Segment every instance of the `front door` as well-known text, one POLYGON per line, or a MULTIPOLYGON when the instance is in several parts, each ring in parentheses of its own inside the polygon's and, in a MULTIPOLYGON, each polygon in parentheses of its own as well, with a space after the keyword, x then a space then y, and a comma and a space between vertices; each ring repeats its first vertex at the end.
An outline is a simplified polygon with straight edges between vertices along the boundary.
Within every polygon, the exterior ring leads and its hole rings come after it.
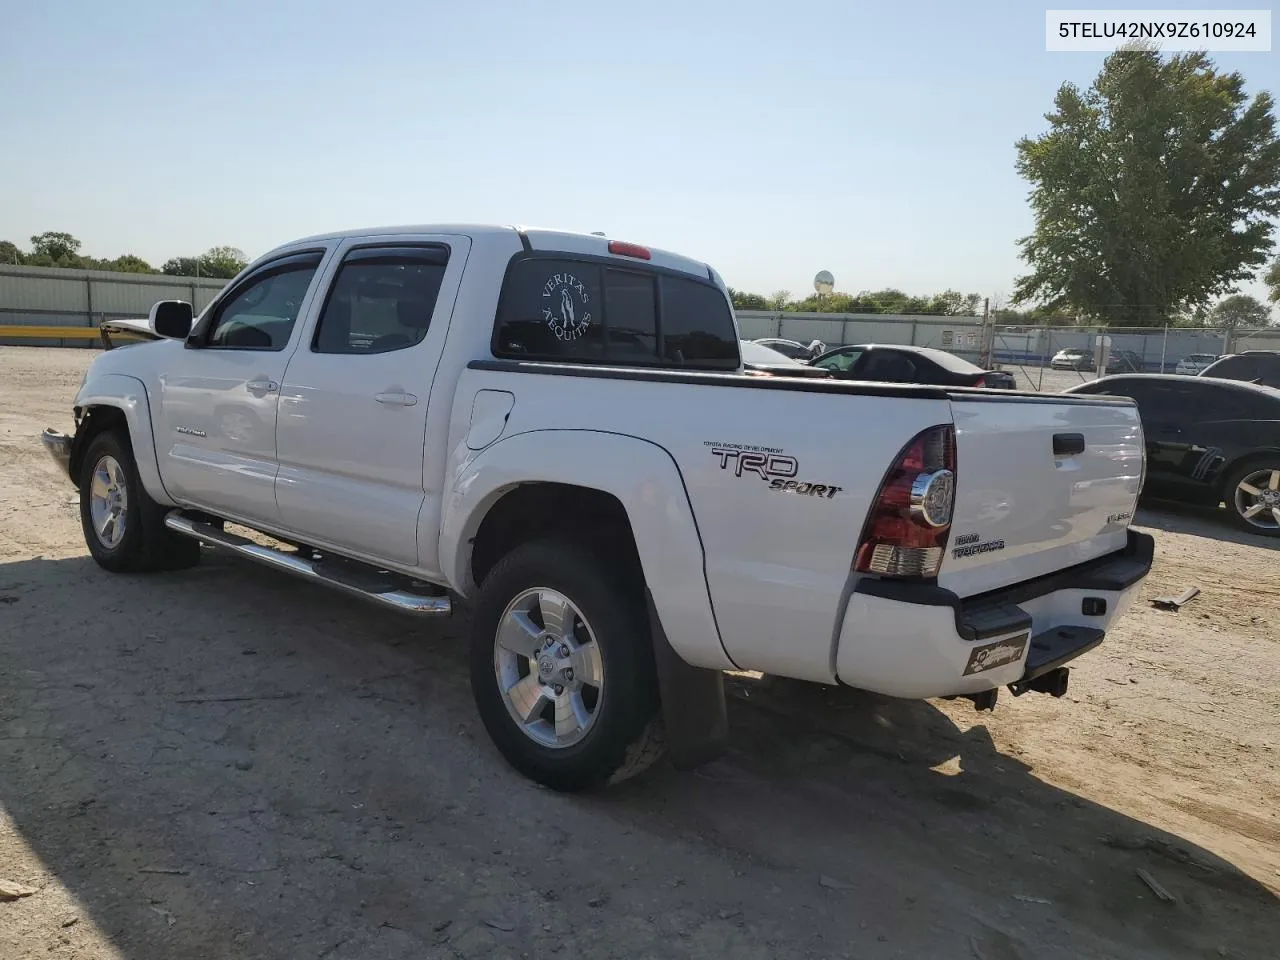
POLYGON ((318 249, 283 256, 262 264, 211 305, 192 332, 185 349, 172 351, 173 358, 159 379, 156 440, 166 489, 180 502, 246 522, 275 526, 279 519, 274 492, 276 465, 275 435, 279 394, 289 356, 299 335, 299 317, 310 304, 314 282, 326 250, 318 249))
POLYGON ((1204 408, 1210 398, 1199 384, 1134 378, 1133 387, 1123 392, 1137 400, 1146 444, 1148 488, 1154 495, 1186 496, 1205 484, 1205 472, 1202 465, 1213 451, 1205 445, 1205 431, 1199 428, 1200 422, 1212 418, 1212 411, 1204 408))
POLYGON ((285 529, 364 558, 412 567, 418 564, 418 519, 425 499, 424 452, 428 402, 469 245, 468 238, 425 236, 387 242, 368 237, 346 241, 337 254, 340 260, 313 331, 292 357, 282 383, 277 439, 279 470, 275 494, 285 529))

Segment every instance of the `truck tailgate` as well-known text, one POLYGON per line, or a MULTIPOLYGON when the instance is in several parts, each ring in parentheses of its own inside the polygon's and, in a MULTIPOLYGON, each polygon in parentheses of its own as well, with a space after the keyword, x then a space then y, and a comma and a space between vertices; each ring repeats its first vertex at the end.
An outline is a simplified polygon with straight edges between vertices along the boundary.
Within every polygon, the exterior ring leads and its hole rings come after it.
POLYGON ((1130 401, 1075 397, 1005 397, 956 393, 951 398, 956 434, 956 500, 950 540, 939 574, 939 584, 964 598, 1047 574, 1123 548, 1142 480, 1144 447, 1137 407, 1130 401))

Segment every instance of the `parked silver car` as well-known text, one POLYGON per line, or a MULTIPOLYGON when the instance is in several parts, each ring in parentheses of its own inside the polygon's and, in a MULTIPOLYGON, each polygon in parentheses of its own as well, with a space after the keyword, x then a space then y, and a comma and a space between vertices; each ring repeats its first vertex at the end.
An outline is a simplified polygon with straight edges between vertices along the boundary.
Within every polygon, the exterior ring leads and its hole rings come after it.
POLYGON ((1177 362, 1174 373, 1181 375, 1197 375, 1220 358, 1217 354, 1195 353, 1186 356, 1177 362))

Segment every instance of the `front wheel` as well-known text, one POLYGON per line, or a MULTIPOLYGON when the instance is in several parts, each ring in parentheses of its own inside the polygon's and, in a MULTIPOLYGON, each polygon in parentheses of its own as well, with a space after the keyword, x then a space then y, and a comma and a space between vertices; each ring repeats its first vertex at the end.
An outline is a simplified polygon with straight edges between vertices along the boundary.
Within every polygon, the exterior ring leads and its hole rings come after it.
POLYGON ((470 650, 471 683, 479 714, 494 744, 513 767, 536 782, 560 791, 582 791, 621 781, 644 770, 663 754, 663 741, 651 640, 641 592, 621 574, 615 576, 587 551, 572 544, 548 541, 523 545, 502 559, 484 579, 475 609, 470 650))
POLYGON ((112 429, 94 436, 87 449, 80 467, 79 484, 81 521, 86 544, 95 561, 105 569, 115 572, 134 572, 181 569, 195 565, 201 556, 198 542, 175 533, 164 526, 165 508, 151 499, 140 481, 128 436, 112 429))
POLYGON ((1227 480, 1224 499, 1233 519, 1239 527, 1250 532, 1267 536, 1280 536, 1280 460, 1270 461, 1255 461, 1236 470, 1227 480))

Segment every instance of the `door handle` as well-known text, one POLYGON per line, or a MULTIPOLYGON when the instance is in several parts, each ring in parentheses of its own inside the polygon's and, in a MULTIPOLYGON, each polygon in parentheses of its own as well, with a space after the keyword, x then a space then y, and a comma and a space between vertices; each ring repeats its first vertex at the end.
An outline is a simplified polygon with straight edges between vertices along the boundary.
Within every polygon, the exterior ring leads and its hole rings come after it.
POLYGON ((378 393, 374 398, 377 403, 389 406, 402 406, 406 407, 415 405, 418 401, 417 396, 406 393, 398 392, 396 393, 378 393))
POLYGON ((246 388, 253 391, 275 392, 278 388, 278 383, 272 380, 253 380, 246 383, 246 388))
POLYGON ((1058 457, 1079 455, 1085 451, 1085 439, 1083 434, 1078 433, 1053 434, 1053 454, 1058 457))

